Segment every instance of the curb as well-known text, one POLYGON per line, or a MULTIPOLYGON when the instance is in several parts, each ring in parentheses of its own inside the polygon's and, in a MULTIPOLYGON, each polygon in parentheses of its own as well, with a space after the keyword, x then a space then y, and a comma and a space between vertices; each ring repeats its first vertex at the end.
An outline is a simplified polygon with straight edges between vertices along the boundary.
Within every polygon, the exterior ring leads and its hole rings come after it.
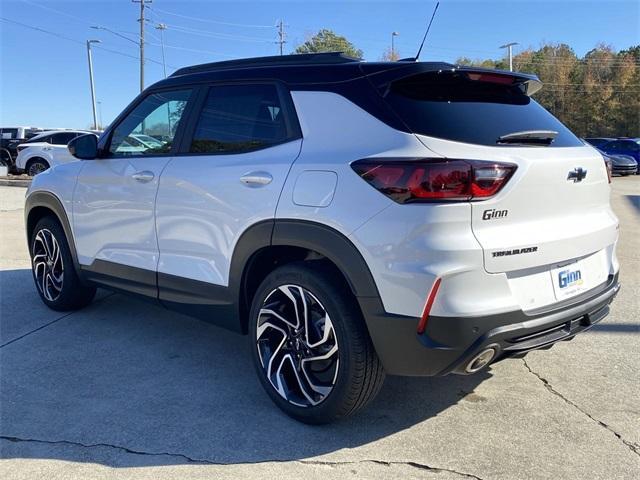
POLYGON ((31 183, 31 179, 16 179, 0 178, 0 186, 23 187, 29 187, 31 183))

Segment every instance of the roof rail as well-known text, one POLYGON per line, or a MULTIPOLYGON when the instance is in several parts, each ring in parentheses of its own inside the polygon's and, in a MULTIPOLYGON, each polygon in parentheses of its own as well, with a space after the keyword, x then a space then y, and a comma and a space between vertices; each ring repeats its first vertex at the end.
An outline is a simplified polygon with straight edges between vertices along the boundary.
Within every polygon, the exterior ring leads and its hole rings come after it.
POLYGON ((209 63, 180 68, 169 76, 173 77, 188 74, 220 70, 242 68, 270 66, 301 65, 312 65, 337 64, 358 62, 362 60, 347 55, 342 52, 327 52, 323 53, 296 54, 277 56, 270 56, 249 58, 209 63))

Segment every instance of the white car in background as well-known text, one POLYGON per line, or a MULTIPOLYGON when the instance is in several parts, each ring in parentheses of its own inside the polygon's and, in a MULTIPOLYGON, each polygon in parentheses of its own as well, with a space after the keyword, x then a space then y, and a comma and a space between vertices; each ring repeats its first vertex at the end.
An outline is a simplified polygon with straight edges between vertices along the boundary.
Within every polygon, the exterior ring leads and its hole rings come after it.
POLYGON ((45 131, 23 143, 18 146, 18 155, 16 159, 16 169, 21 172, 34 176, 49 168, 59 164, 66 163, 78 160, 70 154, 67 148, 67 144, 76 137, 93 132, 78 130, 65 130, 63 131, 45 131))

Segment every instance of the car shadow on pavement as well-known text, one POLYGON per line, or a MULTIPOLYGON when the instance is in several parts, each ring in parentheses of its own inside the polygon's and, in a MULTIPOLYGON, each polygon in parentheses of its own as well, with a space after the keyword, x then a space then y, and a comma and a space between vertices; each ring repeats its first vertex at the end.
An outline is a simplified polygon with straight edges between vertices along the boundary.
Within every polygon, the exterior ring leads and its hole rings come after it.
POLYGON ((636 210, 640 211, 640 195, 626 195, 626 197, 629 202, 636 210))
POLYGON ((360 446, 400 432, 437 415, 466 397, 470 401, 482 401, 481 397, 472 393, 475 387, 491 375, 487 371, 471 376, 451 376, 444 378, 413 378, 389 377, 377 399, 358 415, 333 425, 314 427, 301 424, 282 414, 272 403, 259 384, 250 361, 247 338, 120 294, 104 295, 84 310, 67 315, 47 310, 38 299, 28 270, 0 271, 2 291, 1 329, 21 336, 13 340, 5 338, 0 353, 2 365, 0 391, 0 435, 18 445, 19 439, 82 445, 100 445, 149 454, 168 454, 172 456, 127 456, 124 462, 114 456, 91 458, 84 449, 62 448, 7 448, 2 456, 25 458, 51 458, 79 462, 99 462, 109 466, 124 467, 154 462, 179 464, 195 460, 219 463, 247 463, 301 459, 360 446), (15 297, 7 293, 8 283, 21 285, 26 294, 15 297), (26 334, 15 325, 28 324, 30 329, 26 334))

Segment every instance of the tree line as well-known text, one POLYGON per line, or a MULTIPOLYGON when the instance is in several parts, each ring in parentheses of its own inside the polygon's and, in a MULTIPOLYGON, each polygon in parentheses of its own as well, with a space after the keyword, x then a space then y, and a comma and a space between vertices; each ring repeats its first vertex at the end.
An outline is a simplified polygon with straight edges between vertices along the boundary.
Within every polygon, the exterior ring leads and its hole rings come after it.
MULTIPOLYGON (((599 45, 587 53, 582 58, 578 57, 570 46, 565 44, 546 44, 536 50, 530 48, 519 53, 513 57, 513 66, 515 71, 536 74, 545 85, 533 97, 577 134, 584 137, 595 136, 612 137, 625 136, 640 137, 640 45, 617 52, 607 45, 599 45)), ((508 70, 507 60, 473 60, 463 57, 457 60, 458 64, 508 70)))
MULTIPOLYGON (((617 137, 622 136, 640 137, 640 44, 617 52, 610 46, 600 44, 580 58, 569 45, 547 43, 537 49, 529 48, 513 56, 514 71, 537 74, 545 86, 533 97, 577 134, 584 137, 595 136, 617 137)), ((324 28, 295 49, 294 53, 312 53, 334 51, 341 51, 358 58, 363 58, 363 52, 345 38, 324 28)), ((461 56, 455 63, 462 65, 480 66, 486 68, 508 70, 508 62, 504 59, 472 59, 461 56)), ((398 53, 386 50, 380 60, 397 60, 398 53)))

